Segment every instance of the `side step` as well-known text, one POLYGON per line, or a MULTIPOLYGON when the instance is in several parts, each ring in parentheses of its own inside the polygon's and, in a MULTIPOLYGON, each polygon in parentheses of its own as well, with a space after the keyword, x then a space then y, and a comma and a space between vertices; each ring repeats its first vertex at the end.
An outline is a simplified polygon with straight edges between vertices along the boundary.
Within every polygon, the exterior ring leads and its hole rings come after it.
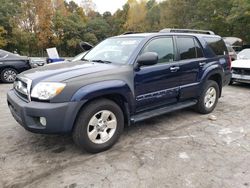
POLYGON ((153 117, 159 116, 164 114, 178 110, 192 106, 194 106, 197 102, 197 100, 190 100, 192 101, 188 101, 182 102, 168 106, 159 108, 149 111, 140 113, 140 114, 135 115, 131 117, 131 122, 134 123, 145 120, 145 119, 149 119, 153 117))

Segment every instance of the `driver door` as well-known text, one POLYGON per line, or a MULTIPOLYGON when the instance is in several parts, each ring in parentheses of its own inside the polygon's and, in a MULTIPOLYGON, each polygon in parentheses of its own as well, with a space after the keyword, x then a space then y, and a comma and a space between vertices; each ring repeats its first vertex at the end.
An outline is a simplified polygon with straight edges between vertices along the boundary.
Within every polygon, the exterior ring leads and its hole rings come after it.
POLYGON ((179 63, 175 61, 176 57, 176 51, 174 46, 174 40, 172 36, 165 36, 156 38, 155 38, 148 42, 144 48, 141 54, 148 52, 156 52, 158 55, 158 63, 154 65, 150 66, 143 66, 139 68, 139 70, 135 71, 134 84, 135 82, 136 107, 136 112, 152 109, 157 107, 175 103, 178 102, 178 98, 180 90, 180 81, 181 77, 179 73, 179 63))

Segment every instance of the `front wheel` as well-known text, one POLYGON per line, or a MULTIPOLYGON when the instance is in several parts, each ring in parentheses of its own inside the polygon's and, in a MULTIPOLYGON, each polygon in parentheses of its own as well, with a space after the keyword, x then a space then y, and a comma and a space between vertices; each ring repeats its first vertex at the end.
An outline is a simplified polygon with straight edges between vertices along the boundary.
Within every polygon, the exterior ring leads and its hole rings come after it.
POLYGON ((205 114, 211 113, 213 111, 217 104, 219 96, 219 88, 218 83, 212 80, 208 80, 206 83, 196 106, 196 110, 200 113, 205 114))
POLYGON ((108 149, 113 146, 118 139, 123 130, 124 124, 124 118, 123 113, 120 107, 114 102, 110 100, 106 99, 100 99, 91 102, 86 106, 84 108, 80 113, 76 121, 75 126, 73 132, 73 138, 75 143, 82 149, 86 150, 87 152, 94 153, 104 151, 108 149))

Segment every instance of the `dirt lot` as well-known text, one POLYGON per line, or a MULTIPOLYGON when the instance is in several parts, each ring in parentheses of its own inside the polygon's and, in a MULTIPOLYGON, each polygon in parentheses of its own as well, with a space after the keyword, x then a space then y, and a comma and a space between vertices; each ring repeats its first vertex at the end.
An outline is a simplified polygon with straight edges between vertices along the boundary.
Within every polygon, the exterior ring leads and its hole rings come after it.
POLYGON ((80 152, 75 146, 70 136, 59 136, 37 135, 26 131, 14 121, 6 105, 6 92, 12 85, 0 84, 0 91, 0 176, 0 187, 66 187, 70 188, 79 187, 171 187, 179 188, 188 187, 206 188, 217 187, 233 188, 250 187, 250 85, 237 85, 224 88, 224 92, 213 115, 217 116, 217 120, 212 120, 211 115, 200 115, 189 109, 180 111, 149 120, 125 129, 124 133, 119 141, 111 150, 95 155, 80 152))

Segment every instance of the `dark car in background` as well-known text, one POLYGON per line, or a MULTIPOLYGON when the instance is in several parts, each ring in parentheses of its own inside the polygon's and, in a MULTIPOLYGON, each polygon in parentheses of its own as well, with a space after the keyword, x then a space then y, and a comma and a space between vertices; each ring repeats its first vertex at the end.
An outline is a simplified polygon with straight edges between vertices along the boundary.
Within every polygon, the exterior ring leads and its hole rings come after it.
POLYGON ((24 71, 32 68, 30 62, 29 58, 26 56, 21 56, 17 54, 11 53, 4 50, 0 50, 0 77, 1 81, 7 83, 13 83, 17 75, 18 74, 24 71))

